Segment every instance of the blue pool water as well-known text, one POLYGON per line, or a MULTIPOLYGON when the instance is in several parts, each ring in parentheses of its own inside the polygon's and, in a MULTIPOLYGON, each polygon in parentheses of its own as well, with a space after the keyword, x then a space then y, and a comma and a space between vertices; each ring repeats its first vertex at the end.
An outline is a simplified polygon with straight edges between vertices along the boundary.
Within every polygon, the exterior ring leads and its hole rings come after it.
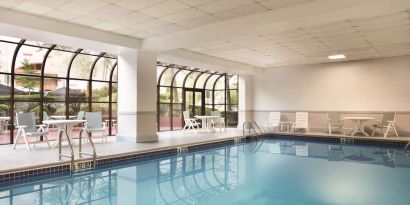
POLYGON ((0 205, 53 204, 140 205, 185 204, 218 205, 300 205, 410 205, 410 152, 399 149, 390 149, 379 147, 366 147, 283 140, 264 140, 249 143, 219 148, 132 164, 123 165, 89 173, 77 174, 71 177, 63 177, 0 188, 0 205))

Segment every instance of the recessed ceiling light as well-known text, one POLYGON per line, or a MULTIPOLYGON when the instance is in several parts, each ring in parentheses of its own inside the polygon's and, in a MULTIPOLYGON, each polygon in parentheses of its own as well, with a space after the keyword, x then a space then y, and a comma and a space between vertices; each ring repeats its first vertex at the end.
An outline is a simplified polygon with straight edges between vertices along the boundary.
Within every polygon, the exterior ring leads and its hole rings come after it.
POLYGON ((333 60, 338 59, 342 59, 346 58, 346 56, 342 54, 338 54, 334 55, 329 55, 328 58, 329 59, 333 60))

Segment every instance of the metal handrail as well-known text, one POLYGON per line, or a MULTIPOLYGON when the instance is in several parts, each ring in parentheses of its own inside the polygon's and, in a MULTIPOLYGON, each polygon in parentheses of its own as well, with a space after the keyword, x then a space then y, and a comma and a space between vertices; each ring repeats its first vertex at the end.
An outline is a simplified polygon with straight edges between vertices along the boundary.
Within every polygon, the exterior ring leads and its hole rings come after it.
POLYGON ((244 126, 248 125, 248 131, 249 135, 251 132, 251 128, 255 134, 263 134, 262 130, 260 128, 256 122, 254 121, 247 121, 243 123, 243 135, 245 135, 245 133, 246 127, 244 126), (255 128, 256 126, 256 130, 255 128))
POLYGON ((406 145, 404 149, 407 149, 410 145, 410 140, 406 145))
POLYGON ((68 135, 66 128, 62 128, 60 131, 59 136, 59 142, 58 144, 59 154, 58 156, 60 161, 61 161, 63 156, 64 157, 70 158, 71 162, 71 170, 75 169, 74 168, 74 152, 71 140, 69 136, 68 135), (67 140, 68 143, 71 151, 71 155, 66 155, 62 154, 62 134, 65 133, 67 140))
POLYGON ((87 131, 86 128, 84 128, 80 131, 79 138, 79 158, 82 158, 82 155, 86 155, 93 156, 93 165, 95 168, 96 164, 96 149, 94 143, 92 141, 90 132, 87 131), (85 130, 87 134, 86 137, 87 137, 90 144, 91 144, 92 150, 93 151, 92 153, 82 152, 82 134, 85 130))

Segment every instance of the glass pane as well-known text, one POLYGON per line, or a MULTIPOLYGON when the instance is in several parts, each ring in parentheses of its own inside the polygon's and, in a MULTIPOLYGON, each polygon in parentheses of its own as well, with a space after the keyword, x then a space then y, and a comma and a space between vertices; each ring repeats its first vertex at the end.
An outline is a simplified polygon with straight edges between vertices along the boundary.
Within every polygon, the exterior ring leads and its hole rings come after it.
POLYGON ((10 117, 9 112, 11 102, 1 102, 0 100, 0 144, 6 144, 10 143, 10 117))
POLYGON ((65 101, 66 87, 66 80, 64 79, 48 78, 44 78, 44 85, 45 101, 65 101))
POLYGON ((183 110, 189 111, 190 116, 192 116, 193 112, 192 114, 193 98, 193 92, 191 91, 186 91, 185 94, 185 109, 183 110))
POLYGON ((111 80, 109 79, 112 67, 116 61, 116 60, 109 58, 101 57, 96 64, 94 69, 93 72, 93 77, 91 77, 95 80, 100 80, 107 81, 111 80))
POLYGON ((215 90, 218 90, 225 89, 225 76, 223 76, 219 78, 215 85, 215 90))
POLYGON ((68 65, 72 56, 73 56, 73 53, 69 52, 54 50, 52 51, 51 51, 47 59, 45 66, 44 74, 45 76, 56 77, 66 77, 68 68, 68 65))
POLYGON ((202 92, 195 92, 195 115, 202 115, 202 92))
POLYGON ((161 80, 160 85, 169 86, 171 86, 171 81, 173 77, 175 72, 176 72, 175 69, 170 68, 166 70, 163 74, 161 80))
POLYGON ((238 89, 238 75, 232 75, 234 76, 230 77, 229 82, 229 88, 226 89, 238 89))
POLYGON ((35 77, 23 76, 16 75, 15 78, 15 100, 23 100, 21 101, 28 100, 40 100, 40 96, 39 92, 40 86, 40 79, 39 77, 35 77))
POLYGON ((16 115, 16 113, 22 112, 26 113, 27 112, 33 112, 35 113, 36 121, 39 122, 40 104, 39 102, 15 102, 14 105, 14 115, 16 115))
POLYGON ((69 96, 69 101, 74 102, 83 102, 87 101, 88 97, 88 81, 76 80, 71 80, 69 81, 70 85, 69 96))
POLYGON ((228 104, 227 108, 228 106, 227 116, 227 120, 226 122, 228 126, 237 126, 238 122, 238 107, 236 106, 229 106, 228 104))
POLYGON ((88 108, 88 103, 72 102, 70 103, 69 104, 69 115, 72 116, 77 116, 77 115, 79 111, 83 111, 87 112, 89 107, 88 108))
POLYGON ((92 103, 92 111, 95 112, 101 112, 102 114, 103 122, 107 122, 108 124, 109 116, 109 103, 92 103))
POLYGON ((18 53, 16 60, 15 71, 16 74, 37 75, 41 75, 41 70, 42 64, 45 54, 47 51, 47 49, 34 47, 30 46, 22 46, 18 53))
POLYGON ((157 66, 157 83, 159 79, 159 77, 160 75, 165 68, 166 67, 161 66, 157 66))
MULTIPOLYGON (((44 102, 43 106, 44 104, 43 110, 46 114, 45 116, 43 113, 43 120, 63 119, 65 119, 65 109, 66 107, 64 102, 44 102)), ((58 135, 58 131, 56 126, 50 126, 48 129, 49 134, 48 138, 49 140, 53 140, 57 139, 58 135)))
POLYGON ((13 42, 17 43, 22 39, 6 36, 0 35, 0 40, 13 42))
POLYGON ((205 102, 206 104, 210 104, 214 103, 212 102, 213 96, 211 95, 213 95, 211 90, 205 90, 205 102))
POLYGON ((173 124, 173 129, 182 129, 183 125, 182 124, 183 119, 182 114, 182 104, 173 104, 173 118, 172 116, 173 124))
POLYGON ((221 112, 221 116, 224 116, 225 109, 225 105, 215 105, 215 109, 213 110, 220 111, 221 112))
POLYGON ((109 83, 101 82, 92 82, 92 101, 97 102, 109 102, 109 83))
MULTIPOLYGON (((15 49, 17 44, 2 42, 0 42, 0 72, 4 72, 9 73, 11 72, 11 68, 13 56, 15 49)), ((2 37, 4 36, 0 36, 0 39, 4 38, 2 37)))
POLYGON ((168 104, 160 104, 160 111, 159 109, 160 114, 159 125, 160 131, 166 130, 170 130, 171 125, 170 120, 170 105, 168 104))
POLYGON ((215 98, 215 104, 225 104, 225 92, 223 91, 216 91, 214 92, 215 98))
POLYGON ((0 74, 0 100, 10 100, 11 96, 11 82, 10 84, 11 77, 10 75, 0 74))
POLYGON ((193 88, 194 86, 195 79, 197 78, 200 73, 201 72, 194 72, 190 74, 187 79, 185 85, 185 87, 189 88, 193 88))
POLYGON ((160 87, 160 103, 169 103, 170 101, 170 87, 160 87))
POLYGON ((212 107, 212 105, 211 104, 207 104, 206 106, 205 104, 205 115, 211 115, 212 107))
POLYGON ((227 90, 227 104, 238 104, 238 91, 236 90, 227 90))
POLYGON ((112 80, 114 82, 118 82, 118 66, 117 66, 113 69, 115 69, 113 73, 112 80))
POLYGON ((78 54, 74 60, 71 68, 70 75, 71 78, 88 79, 89 79, 90 76, 91 66, 94 61, 96 57, 94 56, 87 55, 83 54, 78 54))
POLYGON ((208 89, 212 90, 213 88, 213 87, 215 80, 219 78, 221 76, 219 75, 214 75, 211 77, 210 78, 206 84, 206 89, 208 89))
POLYGON ((183 81, 187 74, 188 74, 192 71, 187 70, 183 70, 179 72, 177 73, 179 74, 176 74, 174 82, 174 85, 172 86, 178 87, 182 87, 183 81))
POLYGON ((206 74, 202 74, 198 79, 195 87, 201 89, 203 89, 204 84, 205 80, 209 77, 210 74, 204 73, 206 74))
POLYGON ((117 134, 117 103, 112 103, 112 125, 111 123, 112 134, 115 135, 117 134))
POLYGON ((112 102, 117 102, 117 98, 118 100, 117 96, 118 84, 116 83, 112 83, 112 102))
POLYGON ((173 88, 173 102, 176 103, 182 103, 182 88, 173 88))

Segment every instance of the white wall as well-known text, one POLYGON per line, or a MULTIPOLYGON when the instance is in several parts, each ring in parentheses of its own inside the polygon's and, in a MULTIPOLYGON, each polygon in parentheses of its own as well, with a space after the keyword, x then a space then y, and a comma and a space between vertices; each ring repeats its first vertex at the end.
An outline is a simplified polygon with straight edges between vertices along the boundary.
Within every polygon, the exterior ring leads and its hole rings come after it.
POLYGON ((262 75, 255 75, 253 80, 254 84, 254 110, 295 110, 318 111, 404 111, 410 111, 410 56, 369 60, 335 63, 311 65, 277 68, 269 70, 262 75))
MULTIPOLYGON (((309 125, 313 131, 325 131, 327 124, 327 111, 342 111, 344 116, 360 115, 374 117, 380 120, 382 111, 397 111, 396 124, 400 135, 410 135, 410 56, 366 60, 325 64, 307 65, 269 69, 262 75, 253 75, 253 120, 265 125, 270 111, 282 111, 282 121, 294 121, 294 111, 309 111, 309 125)), ((354 128, 353 122, 345 122, 345 127, 354 128)), ((366 125, 369 129, 374 122, 368 121, 366 125)))

